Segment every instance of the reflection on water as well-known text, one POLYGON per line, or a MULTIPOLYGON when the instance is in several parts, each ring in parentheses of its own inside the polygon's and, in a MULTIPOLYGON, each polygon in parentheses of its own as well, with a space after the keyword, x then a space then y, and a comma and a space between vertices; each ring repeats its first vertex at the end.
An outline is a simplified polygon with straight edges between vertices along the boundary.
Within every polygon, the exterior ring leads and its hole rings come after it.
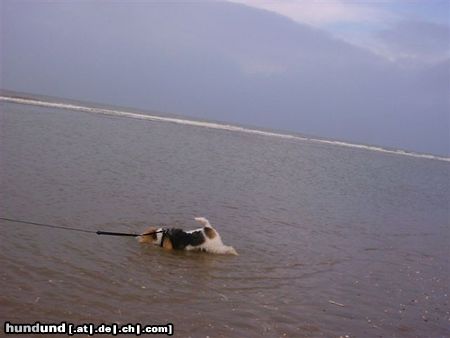
POLYGON ((2 103, 0 107, 0 203, 2 216, 94 230, 139 232, 149 224, 166 223, 187 229, 197 227, 192 217, 205 215, 218 230, 225 243, 234 246, 241 255, 234 257, 186 252, 167 252, 155 247, 141 245, 133 238, 112 237, 27 226, 1 221, 1 317, 12 322, 67 322, 174 324, 178 336, 210 337, 338 337, 345 334, 354 337, 449 337, 449 286, 448 249, 449 163, 411 158, 305 142, 157 122, 99 116, 77 112, 2 103))

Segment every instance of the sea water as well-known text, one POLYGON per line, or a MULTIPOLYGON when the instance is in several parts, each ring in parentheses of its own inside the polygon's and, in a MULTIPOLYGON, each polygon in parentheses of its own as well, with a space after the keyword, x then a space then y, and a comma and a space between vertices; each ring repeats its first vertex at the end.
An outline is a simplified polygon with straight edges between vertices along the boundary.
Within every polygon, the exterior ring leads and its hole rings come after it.
POLYGON ((91 230, 139 232, 149 225, 167 224, 189 230, 198 226, 192 218, 206 216, 220 233, 225 244, 234 246, 240 256, 224 256, 187 252, 170 252, 138 243, 134 238, 103 236, 0 221, 0 288, 0 313, 2 320, 14 323, 141 323, 145 325, 173 323, 175 336, 212 337, 450 337, 449 207, 450 201, 450 164, 447 158, 393 151, 308 138, 221 124, 147 117, 143 114, 106 112, 97 107, 71 107, 2 102, 0 106, 0 216, 91 230))

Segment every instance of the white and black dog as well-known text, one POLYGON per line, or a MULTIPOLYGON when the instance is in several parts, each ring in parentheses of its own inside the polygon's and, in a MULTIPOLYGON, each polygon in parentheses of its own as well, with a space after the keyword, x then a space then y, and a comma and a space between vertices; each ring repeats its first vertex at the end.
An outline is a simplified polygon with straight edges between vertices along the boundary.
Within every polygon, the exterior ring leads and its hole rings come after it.
POLYGON ((218 254, 225 254, 238 255, 235 249, 231 246, 224 245, 219 234, 212 226, 206 218, 202 217, 196 217, 195 220, 203 226, 203 228, 187 231, 175 228, 166 228, 148 227, 138 238, 139 243, 150 243, 169 250, 192 250, 203 251, 218 254))

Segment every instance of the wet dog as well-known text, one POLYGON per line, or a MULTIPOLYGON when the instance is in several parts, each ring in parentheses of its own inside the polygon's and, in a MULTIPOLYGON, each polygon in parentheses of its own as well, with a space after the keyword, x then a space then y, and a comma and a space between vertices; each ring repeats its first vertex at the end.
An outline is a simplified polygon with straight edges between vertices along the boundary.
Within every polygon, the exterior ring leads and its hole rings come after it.
POLYGON ((194 219, 204 227, 189 231, 185 231, 181 229, 173 228, 166 228, 148 227, 138 238, 139 243, 150 243, 169 250, 192 250, 203 251, 218 254, 228 254, 237 255, 236 251, 233 247, 224 245, 219 234, 212 226, 206 218, 202 217, 197 217, 194 219))

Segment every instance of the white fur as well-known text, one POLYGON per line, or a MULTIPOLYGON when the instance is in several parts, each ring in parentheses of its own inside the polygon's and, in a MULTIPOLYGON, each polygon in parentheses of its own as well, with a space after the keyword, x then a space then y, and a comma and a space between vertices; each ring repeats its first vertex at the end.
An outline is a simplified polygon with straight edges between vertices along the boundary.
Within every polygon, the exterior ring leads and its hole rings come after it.
POLYGON ((203 228, 192 230, 186 232, 191 233, 196 231, 200 231, 204 234, 205 242, 198 246, 194 246, 188 245, 185 250, 201 250, 212 253, 219 254, 226 254, 239 255, 236 251, 232 246, 228 246, 224 245, 220 236, 217 230, 215 230, 207 219, 203 217, 196 217, 195 220, 199 223, 208 228, 214 229, 216 234, 214 238, 210 239, 206 234, 203 228))

